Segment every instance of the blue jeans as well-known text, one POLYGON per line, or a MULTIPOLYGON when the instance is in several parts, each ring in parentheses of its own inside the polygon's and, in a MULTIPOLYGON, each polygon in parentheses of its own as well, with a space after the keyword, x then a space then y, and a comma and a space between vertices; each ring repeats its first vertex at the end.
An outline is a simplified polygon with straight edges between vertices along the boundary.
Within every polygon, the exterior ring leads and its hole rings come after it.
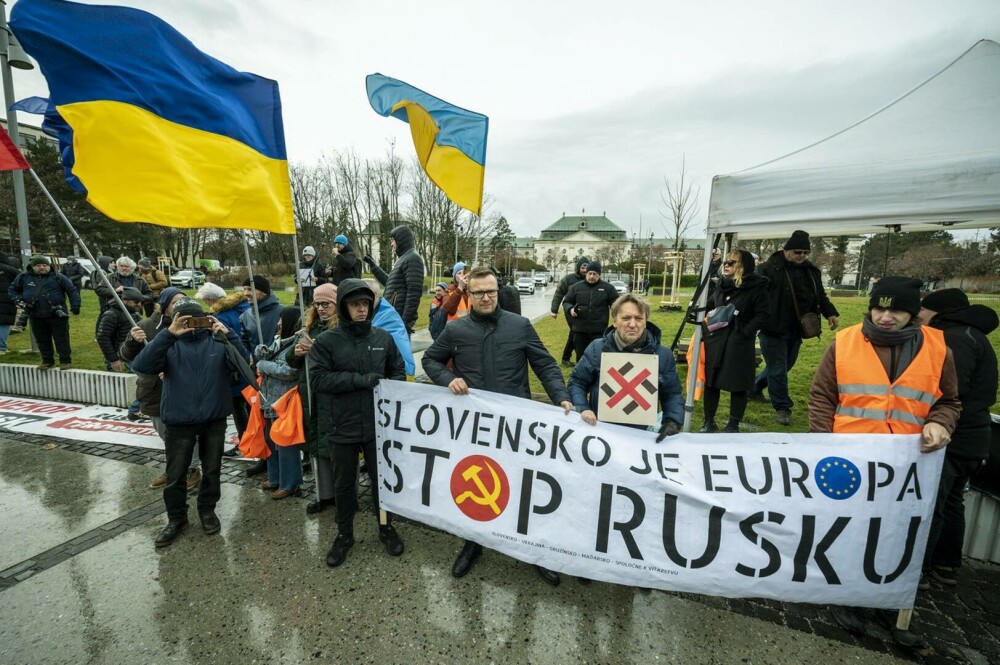
POLYGON ((303 483, 302 459, 301 455, 305 444, 290 446, 279 446, 272 441, 269 433, 275 420, 269 418, 265 420, 265 440, 272 454, 267 459, 268 483, 277 484, 280 489, 291 491, 303 483))
POLYGON ((10 325, 4 324, 0 326, 0 351, 7 351, 7 343, 9 335, 10 329, 10 325))
POLYGON ((754 388, 755 392, 760 393, 766 386, 773 409, 777 411, 792 411, 793 401, 789 396, 788 385, 788 374, 795 365, 802 342, 802 338, 797 331, 776 336, 763 333, 759 333, 759 340, 762 354, 765 361, 765 368, 755 377, 754 388))

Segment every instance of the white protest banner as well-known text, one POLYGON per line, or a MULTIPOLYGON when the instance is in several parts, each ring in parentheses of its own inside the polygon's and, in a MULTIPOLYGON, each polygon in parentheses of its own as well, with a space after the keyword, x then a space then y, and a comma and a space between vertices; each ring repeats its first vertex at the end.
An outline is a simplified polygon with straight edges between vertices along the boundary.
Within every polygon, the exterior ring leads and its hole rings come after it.
POLYGON ((383 509, 432 525, 519 559, 569 574, 621 584, 732 597, 764 597, 791 601, 889 608, 912 607, 944 453, 919 454, 919 436, 804 434, 676 435, 656 445, 655 434, 611 424, 585 425, 577 414, 523 399, 474 390, 467 396, 454 396, 445 388, 383 380, 375 394, 380 499, 383 509))
POLYGON ((602 353, 598 389, 598 418, 603 422, 650 426, 656 423, 658 401, 658 356, 654 354, 620 353, 602 353))

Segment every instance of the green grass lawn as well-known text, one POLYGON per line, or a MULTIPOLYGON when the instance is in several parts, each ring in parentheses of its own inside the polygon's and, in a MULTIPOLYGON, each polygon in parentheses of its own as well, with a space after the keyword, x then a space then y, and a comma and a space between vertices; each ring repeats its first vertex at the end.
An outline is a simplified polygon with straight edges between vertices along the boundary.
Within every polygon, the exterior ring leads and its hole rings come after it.
MULTIPOLYGON (((827 329, 824 321, 824 333, 820 339, 804 340, 797 363, 789 376, 789 391, 795 405, 792 412, 792 424, 788 431, 807 431, 807 397, 813 374, 827 346, 834 339, 834 334, 827 329)), ((554 319, 547 317, 534 326, 554 358, 560 359, 568 331, 563 317, 554 319)), ((840 327, 858 324, 867 308, 867 298, 845 297, 832 299, 840 314, 840 327)), ((773 430, 776 426, 773 409, 770 405, 751 401, 743 421, 766 430, 773 430)), ((663 332, 662 344, 669 347, 683 318, 682 312, 653 312, 651 319, 663 332)), ((716 420, 723 424, 728 416, 729 401, 728 393, 724 392, 716 420)), ((700 427, 704 419, 701 401, 695 403, 693 420, 694 428, 700 427)), ((988 337, 1000 357, 1000 328, 988 337)), ((531 373, 531 388, 533 393, 544 394, 544 390, 535 376, 531 373)), ((982 301, 973 300, 973 303, 985 304, 1000 312, 1000 300, 982 301)), ((687 365, 679 365, 678 370, 682 383, 686 381, 687 365)), ((693 331, 693 326, 689 325, 685 329, 684 337, 689 337, 693 331)), ((564 376, 567 380, 572 369, 562 368, 564 376)), ((653 301, 654 309, 658 303, 653 301)))

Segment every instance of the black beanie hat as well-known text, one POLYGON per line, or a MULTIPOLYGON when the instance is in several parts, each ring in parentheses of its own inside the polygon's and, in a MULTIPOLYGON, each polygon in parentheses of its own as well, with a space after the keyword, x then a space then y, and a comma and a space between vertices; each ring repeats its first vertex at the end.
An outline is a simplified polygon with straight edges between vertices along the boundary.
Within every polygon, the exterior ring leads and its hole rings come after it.
POLYGON ((925 297, 922 302, 922 306, 937 313, 944 313, 966 308, 970 307, 970 302, 967 296, 961 289, 955 288, 947 288, 932 292, 925 297))
POLYGON ((173 312, 174 317, 189 316, 204 317, 205 313, 201 305, 198 301, 188 297, 184 297, 174 305, 173 312))
POLYGON ((602 271, 602 267, 600 262, 595 260, 587 264, 587 272, 592 272, 590 271, 597 272, 599 275, 602 271))
POLYGON ((921 306, 920 293, 922 281, 918 279, 899 276, 886 276, 879 280, 872 289, 869 304, 869 310, 873 308, 898 310, 907 312, 914 316, 918 314, 921 306))
MULTIPOLYGON (((269 281, 261 275, 254 275, 253 280, 253 284, 256 290, 260 291, 268 295, 271 293, 271 287, 269 281)), ((243 287, 248 286, 252 283, 249 277, 243 281, 243 287)))
POLYGON ((800 230, 795 230, 784 245, 784 250, 811 250, 809 235, 807 232, 800 230))

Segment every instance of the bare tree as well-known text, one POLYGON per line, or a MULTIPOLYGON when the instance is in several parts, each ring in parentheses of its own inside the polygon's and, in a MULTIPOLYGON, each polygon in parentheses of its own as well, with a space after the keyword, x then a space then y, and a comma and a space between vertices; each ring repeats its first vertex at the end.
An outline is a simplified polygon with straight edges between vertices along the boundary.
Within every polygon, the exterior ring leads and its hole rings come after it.
POLYGON ((660 191, 661 200, 667 209, 659 211, 668 237, 672 239, 672 249, 676 251, 680 248, 683 239, 699 210, 697 199, 700 188, 695 188, 687 181, 685 160, 682 156, 682 164, 678 180, 673 183, 664 175, 665 190, 660 191))

